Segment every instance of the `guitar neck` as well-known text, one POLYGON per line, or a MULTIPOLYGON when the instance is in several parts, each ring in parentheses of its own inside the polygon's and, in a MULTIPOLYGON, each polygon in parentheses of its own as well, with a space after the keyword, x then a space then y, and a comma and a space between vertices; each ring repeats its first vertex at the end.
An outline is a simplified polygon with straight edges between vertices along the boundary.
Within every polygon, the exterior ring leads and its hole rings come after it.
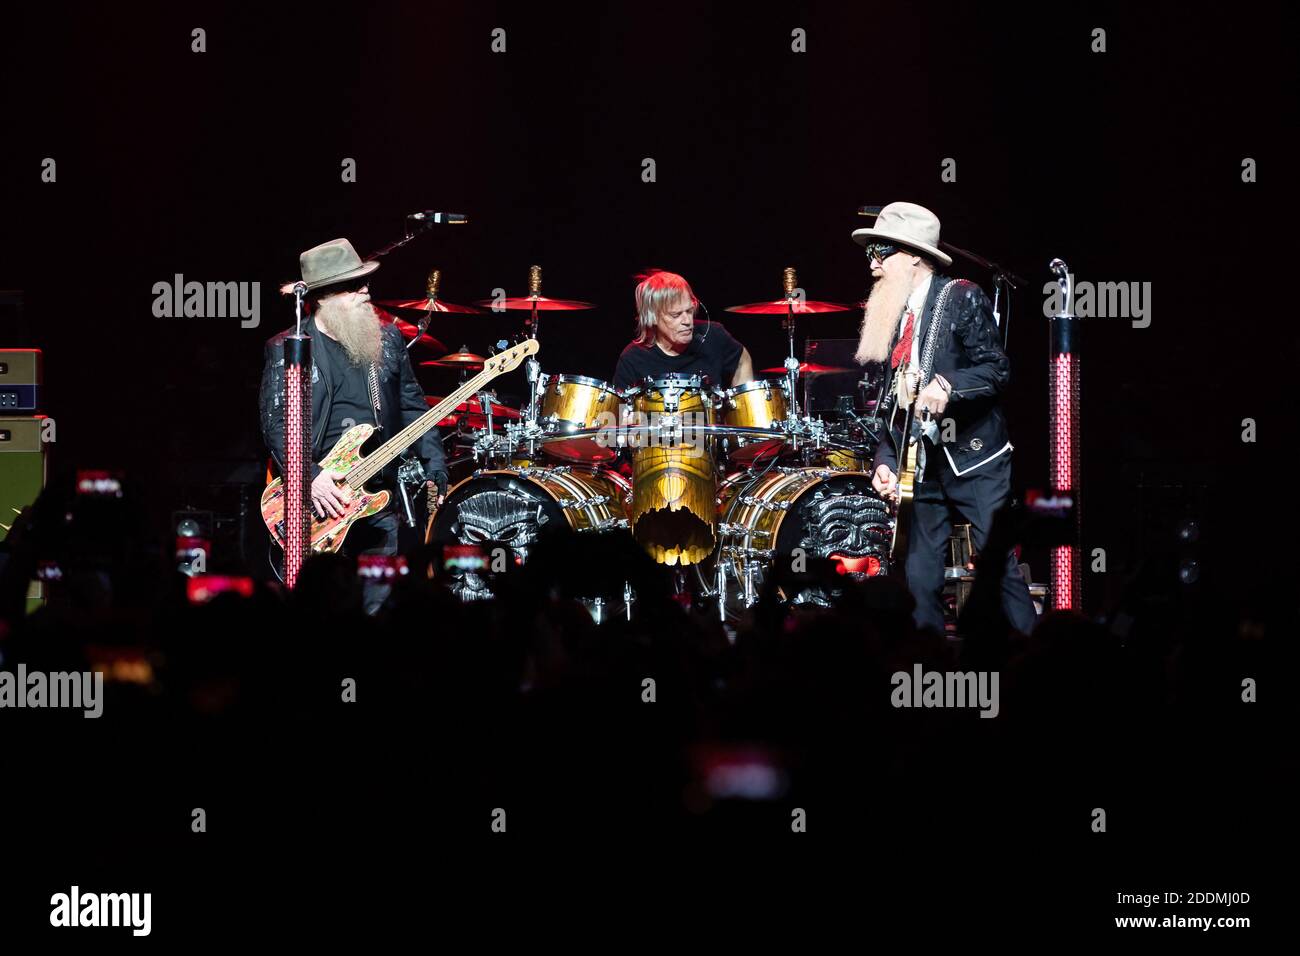
POLYGON ((497 370, 485 369, 400 431, 348 473, 344 480, 356 490, 370 480, 399 455, 413 444, 458 406, 499 374, 497 370))

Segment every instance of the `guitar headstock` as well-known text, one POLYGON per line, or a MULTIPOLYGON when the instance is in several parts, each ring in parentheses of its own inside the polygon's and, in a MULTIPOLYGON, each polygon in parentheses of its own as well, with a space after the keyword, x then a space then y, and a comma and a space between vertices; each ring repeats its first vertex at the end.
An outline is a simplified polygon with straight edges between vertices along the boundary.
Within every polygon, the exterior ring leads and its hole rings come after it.
POLYGON ((494 376, 506 373, 515 369, 528 357, 537 354, 540 348, 538 341, 534 339, 529 339, 484 361, 484 370, 494 376))

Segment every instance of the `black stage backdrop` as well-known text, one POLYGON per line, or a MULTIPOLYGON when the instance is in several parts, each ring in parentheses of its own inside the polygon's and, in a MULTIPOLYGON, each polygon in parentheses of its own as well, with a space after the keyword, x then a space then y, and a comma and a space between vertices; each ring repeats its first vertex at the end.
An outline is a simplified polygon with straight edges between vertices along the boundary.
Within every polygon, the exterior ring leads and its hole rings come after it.
MULTIPOLYGON (((1227 495, 1265 467, 1260 449, 1285 425, 1261 394, 1277 380, 1260 356, 1294 349, 1296 337, 1259 293, 1284 247, 1275 246, 1284 176, 1268 165, 1283 129, 1284 52, 1267 12, 1199 18, 1174 5, 1028 11, 969 5, 630 6, 580 12, 532 5, 198 6, 124 14, 114 8, 32 12, 6 45, 6 207, 0 286, 25 290, 25 311, 6 313, 4 343, 46 350, 48 411, 58 422, 53 467, 124 467, 151 488, 161 521, 183 503, 181 489, 260 474, 255 398, 264 339, 292 322, 292 306, 274 290, 295 275, 300 250, 343 235, 364 255, 401 234, 405 214, 425 208, 468 212, 468 227, 436 230, 384 260, 374 297, 420 296, 428 269, 443 269, 443 297, 455 302, 524 291, 529 264, 542 264, 547 294, 596 301, 600 310, 547 318, 544 368, 607 378, 630 333, 634 274, 652 265, 681 272, 763 366, 780 364, 785 342, 778 321, 723 314, 724 306, 778 296, 781 268, 793 264, 809 297, 856 301, 868 288, 861 249, 849 239, 859 205, 909 199, 938 211, 945 239, 999 261, 1031 281, 1014 296, 1009 343, 1014 382, 1008 401, 1020 488, 1046 482, 1047 261, 1062 256, 1080 281, 1151 282, 1151 325, 1140 330, 1122 318, 1087 322, 1083 350, 1086 543, 1123 559, 1132 544, 1134 489, 1142 475, 1215 484, 1227 495), (178 274, 197 281, 260 281, 261 326, 244 329, 238 320, 154 318, 152 285, 178 274), (1259 421, 1260 443, 1240 441, 1245 417, 1259 421), (1242 182, 1243 158, 1259 162, 1259 182, 1242 182), (806 30, 807 53, 791 52, 793 29, 806 30), (56 183, 40 181, 44 158, 56 159, 56 183), (206 53, 192 52, 192 29, 206 30, 206 53), (1092 52, 1094 27, 1106 29, 1106 52, 1092 52), (356 182, 342 182, 343 159, 356 159, 356 182), (505 29, 506 52, 491 51, 494 28, 505 29), (656 161, 656 182, 642 181, 643 159, 656 161), (942 162, 956 160, 956 181, 941 181, 942 162)), ((481 350, 517 329, 510 318, 492 316, 435 324, 447 346, 481 350)), ((857 313, 803 322, 800 337, 854 335, 857 313)), ((989 275, 959 262, 954 268, 989 287, 989 275)))
MULTIPOLYGON (((470 225, 434 230, 386 259, 371 288, 375 298, 420 296, 430 267, 443 270, 442 297, 458 302, 525 292, 528 266, 543 266, 546 295, 596 301, 599 310, 547 316, 541 357, 545 369, 608 378, 631 330, 634 275, 649 266, 679 271, 763 366, 780 364, 785 342, 778 321, 724 314, 725 305, 778 297, 782 267, 794 265, 808 297, 855 302, 868 288, 861 248, 850 240, 859 205, 910 199, 938 212, 945 239, 1001 262, 1030 281, 1014 298, 1009 345, 1014 379, 1007 399, 1019 489, 1047 482, 1047 262, 1060 255, 1081 281, 1151 283, 1150 327, 1110 318, 1083 323, 1084 546, 1108 549, 1110 573, 1086 578, 1090 610, 1100 611, 1144 546, 1193 511, 1214 532, 1202 556, 1228 590, 1270 571, 1261 550, 1294 538, 1280 483, 1296 337, 1287 294, 1291 186, 1286 182, 1294 52, 1278 8, 1132 4, 1003 8, 988 4, 634 4, 591 7, 464 4, 27 6, 5 25, 0 125, 4 130, 0 288, 23 290, 24 307, 4 309, 0 344, 45 350, 47 411, 58 423, 51 468, 121 467, 148 489, 160 538, 172 509, 200 501, 214 483, 262 480, 256 399, 264 339, 292 323, 292 304, 274 290, 296 276, 298 252, 343 235, 364 255, 402 234, 404 215, 425 208, 467 212, 470 225), (187 280, 261 282, 259 328, 231 319, 154 318, 152 286, 179 273, 187 280), (1242 442, 1243 418, 1257 421, 1259 441, 1242 442), (1243 159, 1258 162, 1258 182, 1242 182, 1243 159), (44 158, 56 159, 57 182, 41 182, 44 158), (806 30, 807 53, 791 51, 794 29, 806 30), (343 159, 356 159, 356 182, 342 182, 343 159), (206 30, 206 52, 191 51, 193 29, 206 30), (1092 52, 1094 28, 1106 30, 1106 52, 1092 52), (956 181, 941 180, 944 159, 956 160, 956 181), (491 50, 496 27, 505 29, 506 52, 491 50), (642 181, 644 159, 655 160, 656 181, 642 181)), ((480 351, 517 330, 512 318, 491 316, 434 322, 446 345, 480 351)), ((855 335, 858 313, 804 321, 799 338, 855 335)), ((952 270, 989 286, 989 275, 959 261, 952 270)), ((516 372, 501 391, 520 391, 516 372)))

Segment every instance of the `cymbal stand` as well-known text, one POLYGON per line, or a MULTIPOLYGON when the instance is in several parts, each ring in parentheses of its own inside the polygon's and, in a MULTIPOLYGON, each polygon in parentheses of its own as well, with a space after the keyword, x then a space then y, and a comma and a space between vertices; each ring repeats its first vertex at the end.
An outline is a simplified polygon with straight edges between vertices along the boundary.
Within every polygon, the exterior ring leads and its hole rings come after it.
POLYGON ((436 306, 438 290, 440 282, 440 270, 434 268, 428 275, 426 282, 427 301, 431 308, 424 310, 422 315, 417 324, 417 334, 405 344, 408 350, 425 335, 430 324, 436 306))
MULTIPOLYGON (((529 296, 533 301, 524 323, 524 339, 532 338, 540 342, 540 320, 537 304, 541 288, 541 266, 534 265, 529 268, 529 296)), ((542 373, 540 363, 535 355, 530 355, 525 364, 525 373, 529 388, 529 396, 525 419, 526 424, 535 426, 539 412, 539 386, 542 373)), ((528 456, 533 459, 537 452, 537 442, 535 437, 528 437, 528 456)))
POLYGON ((783 324, 788 336, 788 355, 784 363, 787 373, 790 399, 793 404, 798 398, 799 363, 795 355, 795 338, 796 322, 795 313, 797 281, 796 270, 792 267, 786 267, 783 271, 783 286, 787 309, 783 324))

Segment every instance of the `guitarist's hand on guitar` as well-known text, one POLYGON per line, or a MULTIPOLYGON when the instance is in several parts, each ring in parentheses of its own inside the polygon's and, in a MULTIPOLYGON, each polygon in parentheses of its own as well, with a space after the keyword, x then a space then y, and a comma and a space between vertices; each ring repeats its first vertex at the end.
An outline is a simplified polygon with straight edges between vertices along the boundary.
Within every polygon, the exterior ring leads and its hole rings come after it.
POLYGON ((917 398, 915 416, 920 419, 924 412, 928 411, 935 416, 941 415, 945 409, 948 401, 948 394, 937 377, 929 383, 920 393, 917 398))
POLYGON ((350 494, 346 488, 339 487, 336 483, 341 476, 336 476, 326 470, 322 470, 313 481, 311 487, 311 499, 318 517, 336 517, 342 514, 350 498, 350 494))
POLYGON ((877 468, 872 478, 873 488, 883 497, 891 501, 896 501, 898 496, 897 481, 897 475, 887 465, 881 464, 877 468))

